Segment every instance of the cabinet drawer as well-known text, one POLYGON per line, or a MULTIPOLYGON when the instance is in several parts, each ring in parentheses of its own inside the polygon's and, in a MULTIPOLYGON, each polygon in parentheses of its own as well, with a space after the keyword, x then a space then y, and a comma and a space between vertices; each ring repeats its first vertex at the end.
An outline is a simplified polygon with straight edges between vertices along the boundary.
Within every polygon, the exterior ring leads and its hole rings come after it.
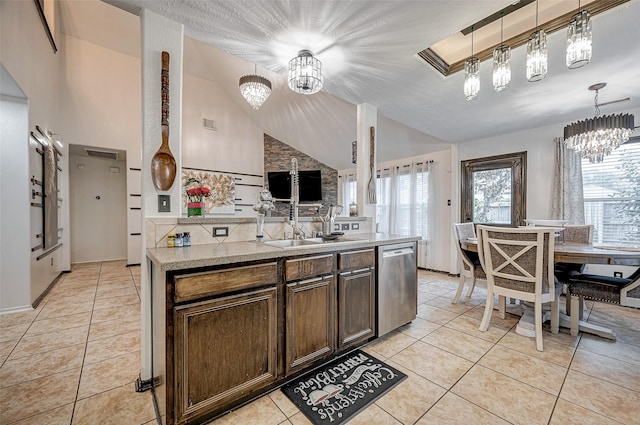
POLYGON ((287 260, 285 263, 285 276, 287 281, 305 279, 331 273, 333 272, 333 254, 324 255, 291 260, 287 260))
POLYGON ((175 277, 175 301, 176 303, 224 293, 252 288, 277 282, 277 262, 228 269, 183 275, 179 275, 175 277))
POLYGON ((373 249, 368 249, 362 250, 341 253, 338 254, 338 270, 354 269, 368 267, 373 267, 375 264, 375 255, 373 249))

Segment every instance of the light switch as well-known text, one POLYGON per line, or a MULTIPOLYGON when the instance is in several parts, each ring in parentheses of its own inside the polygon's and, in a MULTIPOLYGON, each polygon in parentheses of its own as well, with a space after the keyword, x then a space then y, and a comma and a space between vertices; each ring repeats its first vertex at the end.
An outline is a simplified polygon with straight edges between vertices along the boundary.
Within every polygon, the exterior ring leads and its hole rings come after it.
POLYGON ((170 197, 170 195, 158 195, 158 212, 171 212, 170 197))

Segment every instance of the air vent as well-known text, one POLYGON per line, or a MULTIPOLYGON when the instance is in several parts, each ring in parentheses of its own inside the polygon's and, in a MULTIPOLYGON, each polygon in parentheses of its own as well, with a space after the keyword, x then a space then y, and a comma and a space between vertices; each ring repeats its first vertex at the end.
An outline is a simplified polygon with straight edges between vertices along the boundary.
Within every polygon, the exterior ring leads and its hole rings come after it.
POLYGON ((92 149, 85 149, 87 156, 113 160, 118 160, 119 156, 118 152, 109 151, 105 151, 92 149))
POLYGON ((216 126, 216 122, 213 120, 204 118, 203 121, 203 127, 207 129, 215 131, 217 130, 216 126))

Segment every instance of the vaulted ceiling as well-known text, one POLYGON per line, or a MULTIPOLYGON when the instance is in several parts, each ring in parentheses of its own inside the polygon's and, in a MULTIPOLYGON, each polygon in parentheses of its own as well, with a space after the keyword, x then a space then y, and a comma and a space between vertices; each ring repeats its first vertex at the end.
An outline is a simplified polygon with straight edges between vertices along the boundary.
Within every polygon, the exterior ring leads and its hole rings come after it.
MULTIPOLYGON (((273 94, 257 114, 246 104, 247 113, 267 129, 279 115, 293 113, 314 121, 319 110, 334 109, 333 116, 323 116, 325 126, 333 126, 342 109, 365 102, 376 106, 380 115, 426 135, 429 144, 456 143, 557 123, 559 134, 566 123, 593 115, 593 93, 586 90, 589 85, 606 80, 609 86, 600 93, 600 102, 631 96, 631 101, 602 109, 607 114, 640 107, 640 0, 633 0, 593 17, 593 59, 589 65, 575 70, 567 69, 564 58, 566 31, 549 34, 549 70, 547 78, 537 83, 527 83, 525 76, 525 47, 512 50, 512 84, 505 92, 496 93, 491 86, 491 62, 485 61, 480 66, 481 88, 479 99, 469 102, 465 100, 462 89, 464 76, 460 71, 445 78, 417 56, 418 52, 510 4, 514 0, 409 0, 387 1, 369 0, 325 1, 303 0, 103 0, 134 14, 145 8, 185 25, 185 35, 216 49, 207 50, 198 43, 185 43, 185 71, 217 81, 242 101, 236 87, 239 76, 253 72, 254 66, 274 84, 273 94), (286 86, 286 65, 301 49, 310 49, 323 63, 325 83, 322 93, 310 96, 292 93, 286 86)), ((66 12, 65 32, 97 43, 99 27, 111 25, 108 14, 100 13, 100 22, 86 23, 66 12)), ((120 23, 110 42, 115 50, 140 49, 124 40, 127 30, 119 14, 113 13, 120 23)), ((345 145, 355 134, 355 126, 340 137, 345 145)), ((411 146, 401 152, 418 154, 421 146, 411 146)), ((541 9, 547 3, 562 0, 539 0, 541 9)), ((408 141, 421 138, 409 134, 408 141)), ((326 138, 334 137, 327 129, 326 138)), ((74 11, 83 6, 73 4, 74 11)), ((434 147, 422 147, 425 152, 434 147)))

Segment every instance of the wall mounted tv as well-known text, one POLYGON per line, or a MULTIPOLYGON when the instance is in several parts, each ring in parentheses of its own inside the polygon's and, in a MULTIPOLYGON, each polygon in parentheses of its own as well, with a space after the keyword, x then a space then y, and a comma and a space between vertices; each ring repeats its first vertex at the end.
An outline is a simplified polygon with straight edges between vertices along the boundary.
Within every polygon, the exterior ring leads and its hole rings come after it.
MULTIPOLYGON (((322 191, 321 170, 301 170, 299 173, 299 198, 300 202, 317 202, 322 200, 322 191)), ((268 181, 269 189, 273 197, 279 199, 291 199, 291 174, 287 171, 277 171, 275 172, 268 172, 268 181)))

